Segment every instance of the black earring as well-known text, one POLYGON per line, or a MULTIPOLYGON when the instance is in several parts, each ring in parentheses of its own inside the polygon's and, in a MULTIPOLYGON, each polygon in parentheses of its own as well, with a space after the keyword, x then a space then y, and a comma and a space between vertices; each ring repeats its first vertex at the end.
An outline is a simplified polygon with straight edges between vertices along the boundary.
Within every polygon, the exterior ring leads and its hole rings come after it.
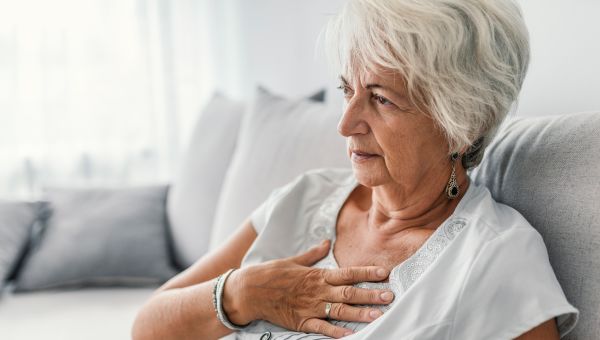
POLYGON ((455 152, 451 154, 452 168, 452 172, 450 178, 446 187, 446 194, 449 199, 453 199, 457 197, 458 196, 460 192, 458 184, 456 180, 456 170, 455 172, 456 165, 456 161, 459 157, 459 153, 455 152))

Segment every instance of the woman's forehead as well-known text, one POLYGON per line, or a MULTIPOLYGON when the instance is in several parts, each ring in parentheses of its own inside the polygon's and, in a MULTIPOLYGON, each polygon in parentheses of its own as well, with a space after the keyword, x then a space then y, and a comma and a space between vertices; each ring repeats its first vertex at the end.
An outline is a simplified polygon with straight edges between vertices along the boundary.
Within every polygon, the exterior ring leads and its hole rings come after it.
POLYGON ((376 84, 398 90, 406 90, 406 81, 404 76, 398 71, 380 67, 371 71, 367 69, 360 71, 357 69, 350 69, 339 77, 341 80, 349 85, 355 85, 366 86, 370 84, 376 84))

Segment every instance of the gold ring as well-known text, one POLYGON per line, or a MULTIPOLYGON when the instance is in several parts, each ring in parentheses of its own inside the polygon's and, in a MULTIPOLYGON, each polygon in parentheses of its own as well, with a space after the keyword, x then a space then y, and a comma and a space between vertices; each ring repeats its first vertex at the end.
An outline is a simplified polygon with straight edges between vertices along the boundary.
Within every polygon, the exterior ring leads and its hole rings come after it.
POLYGON ((332 305, 331 303, 327 302, 325 306, 325 314, 327 319, 330 319, 330 313, 332 305))

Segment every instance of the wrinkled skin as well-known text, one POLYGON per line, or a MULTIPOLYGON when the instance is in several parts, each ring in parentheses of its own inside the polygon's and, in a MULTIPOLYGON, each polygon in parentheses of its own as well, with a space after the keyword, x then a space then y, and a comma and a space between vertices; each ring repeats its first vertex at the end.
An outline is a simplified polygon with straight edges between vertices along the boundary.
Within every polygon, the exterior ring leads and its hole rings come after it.
POLYGON ((337 338, 351 334, 350 330, 336 326, 325 320, 325 302, 332 302, 330 318, 348 321, 371 322, 382 314, 378 309, 352 306, 356 304, 389 304, 393 298, 391 291, 356 288, 351 284, 367 281, 380 281, 386 279, 389 273, 386 269, 374 266, 360 267, 350 267, 338 269, 323 269, 309 267, 325 256, 328 252, 330 241, 325 242, 300 255, 284 259, 274 260, 240 269, 232 274, 226 285, 223 304, 231 321, 237 324, 245 324, 258 319, 262 319, 291 330, 309 333, 318 333, 337 338), (236 299, 227 292, 238 292, 236 299), (388 299, 383 299, 381 294, 387 292, 388 299))

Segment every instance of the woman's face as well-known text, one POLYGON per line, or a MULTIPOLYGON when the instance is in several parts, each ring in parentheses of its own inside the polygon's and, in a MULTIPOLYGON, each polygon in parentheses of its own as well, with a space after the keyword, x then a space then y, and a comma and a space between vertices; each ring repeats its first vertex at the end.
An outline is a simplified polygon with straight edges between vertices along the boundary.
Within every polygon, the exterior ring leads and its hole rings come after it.
POLYGON ((449 172, 448 144, 442 133, 430 117, 413 106, 408 99, 403 78, 397 73, 381 71, 376 73, 367 73, 362 82, 358 79, 349 82, 343 76, 341 85, 346 101, 344 113, 338 125, 338 131, 347 138, 348 151, 355 175, 359 183, 369 187, 390 184, 399 184, 403 191, 412 192, 432 179, 431 175, 446 176, 449 172))

